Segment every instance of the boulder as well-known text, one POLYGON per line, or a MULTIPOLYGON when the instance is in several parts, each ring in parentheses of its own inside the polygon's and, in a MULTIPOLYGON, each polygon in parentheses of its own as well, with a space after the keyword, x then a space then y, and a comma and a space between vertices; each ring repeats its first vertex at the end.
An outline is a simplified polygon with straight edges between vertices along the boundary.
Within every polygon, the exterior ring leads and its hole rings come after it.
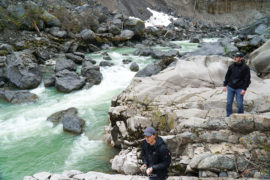
POLYGON ((135 34, 133 31, 129 30, 124 30, 122 31, 121 32, 120 37, 125 40, 129 40, 132 39, 135 34))
POLYGON ((132 71, 136 71, 135 72, 139 71, 139 65, 135 62, 133 62, 130 66, 130 70, 132 71))
POLYGON ((48 76, 43 79, 44 83, 44 86, 47 87, 51 87, 55 86, 55 76, 48 76))
POLYGON ((81 134, 83 130, 83 127, 85 123, 85 121, 78 117, 73 115, 67 116, 69 115, 64 115, 61 120, 62 120, 63 128, 66 131, 71 132, 77 134, 81 134))
POLYGON ((0 98, 4 100, 5 101, 12 103, 25 103, 34 102, 38 100, 38 96, 35 94, 29 92, 25 90, 16 91, 6 90, 1 91, 0 89, 0 98))
POLYGON ((51 34, 56 37, 60 38, 64 38, 67 37, 67 31, 62 30, 61 31, 59 27, 54 27, 50 28, 50 32, 49 30, 50 34, 51 34))
POLYGON ((124 21, 124 29, 127 29, 132 31, 136 34, 134 35, 142 36, 144 34, 145 28, 145 23, 143 21, 136 19, 128 19, 124 21))
POLYGON ((115 156, 113 160, 112 161, 112 169, 118 172, 119 172, 132 175, 132 174, 136 174, 139 170, 138 162, 137 157, 137 149, 133 149, 132 151, 128 150, 124 150, 119 153, 119 155, 115 156))
POLYGON ((46 11, 45 10, 41 16, 42 20, 45 22, 46 26, 51 27, 60 27, 61 25, 61 23, 59 19, 55 16, 46 11))
POLYGON ((156 59, 161 59, 169 57, 173 57, 178 56, 180 55, 178 50, 161 51, 158 50, 153 50, 151 56, 156 59))
POLYGON ((101 61, 99 65, 100 66, 112 66, 115 65, 111 62, 105 61, 101 61))
POLYGON ((98 66, 93 65, 92 62, 93 61, 85 60, 82 65, 81 74, 85 77, 87 82, 93 85, 100 84, 103 78, 103 77, 100 71, 100 67, 98 66))
POLYGON ((78 112, 78 110, 77 109, 72 107, 73 108, 69 108, 65 110, 57 112, 51 115, 47 118, 48 121, 55 122, 62 122, 62 117, 66 115, 68 116, 72 116, 77 114, 78 112))
POLYGON ((77 64, 82 64, 82 63, 84 59, 83 60, 84 57, 70 53, 66 53, 68 54, 65 54, 66 58, 70 59, 77 64))
POLYGON ((161 71, 161 67, 159 65, 155 64, 148 64, 147 66, 138 72, 136 73, 135 77, 144 77, 151 76, 157 74, 161 71))
POLYGON ((85 82, 85 79, 80 77, 74 72, 69 71, 65 69, 66 70, 59 71, 61 72, 56 73, 56 80, 55 85, 57 90, 61 92, 68 93, 72 91, 80 89, 84 86, 85 82))
POLYGON ((55 71, 56 73, 60 71, 65 70, 65 69, 71 71, 76 71, 77 68, 75 63, 72 60, 61 57, 62 58, 58 58, 56 61, 55 67, 55 71))
MULTIPOLYGON (((61 122, 63 125, 63 130, 73 133, 77 134, 81 134, 82 133, 85 122, 85 121, 77 116, 78 112, 76 108, 70 108, 65 110, 57 112, 48 117, 47 120, 53 122, 61 122)), ((78 174, 80 174, 77 172, 66 172, 66 174, 64 175, 70 174, 72 173, 73 175, 78 174)))
POLYGON ((268 40, 264 45, 254 51, 250 54, 250 62, 255 68, 258 73, 269 74, 270 72, 270 61, 269 63, 270 55, 270 50, 269 52, 270 46, 270 40, 268 40))
POLYGON ((30 52, 24 51, 20 52, 14 52, 14 53, 7 56, 6 63, 6 75, 5 75, 8 80, 17 87, 21 89, 31 89, 35 88, 40 84, 41 80, 41 74, 39 66, 36 62, 36 59, 30 52))
POLYGON ((96 39, 96 35, 92 30, 88 29, 85 29, 80 32, 81 38, 85 41, 90 41, 90 42, 95 40, 96 39))

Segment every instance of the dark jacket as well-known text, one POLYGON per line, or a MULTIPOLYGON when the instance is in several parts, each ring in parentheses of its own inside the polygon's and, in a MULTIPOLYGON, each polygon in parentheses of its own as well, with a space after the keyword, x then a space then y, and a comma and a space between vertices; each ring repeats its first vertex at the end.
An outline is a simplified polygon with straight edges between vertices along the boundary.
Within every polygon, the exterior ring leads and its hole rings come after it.
POLYGON ((227 85, 234 89, 242 89, 246 90, 248 88, 251 81, 250 80, 250 70, 248 66, 246 65, 244 61, 241 61, 239 64, 234 62, 234 63, 230 65, 227 72, 225 77, 224 86, 228 86, 227 85))
POLYGON ((142 145, 142 159, 143 163, 147 165, 147 168, 153 167, 152 177, 156 177, 160 178, 167 177, 168 171, 169 170, 167 170, 170 164, 171 160, 171 155, 166 145, 161 137, 158 137, 155 144, 152 146, 149 145, 146 141, 147 140, 143 140, 142 145))

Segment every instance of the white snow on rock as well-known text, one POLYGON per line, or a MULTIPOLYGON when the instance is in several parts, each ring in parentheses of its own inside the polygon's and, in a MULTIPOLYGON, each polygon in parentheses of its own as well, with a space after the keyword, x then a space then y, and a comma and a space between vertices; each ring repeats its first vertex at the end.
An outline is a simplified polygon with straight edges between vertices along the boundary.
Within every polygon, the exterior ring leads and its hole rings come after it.
POLYGON ((147 26, 145 27, 154 26, 168 26, 171 22, 172 18, 173 20, 178 19, 174 17, 164 13, 158 12, 149 8, 146 9, 149 10, 153 15, 147 20, 145 24, 147 26))

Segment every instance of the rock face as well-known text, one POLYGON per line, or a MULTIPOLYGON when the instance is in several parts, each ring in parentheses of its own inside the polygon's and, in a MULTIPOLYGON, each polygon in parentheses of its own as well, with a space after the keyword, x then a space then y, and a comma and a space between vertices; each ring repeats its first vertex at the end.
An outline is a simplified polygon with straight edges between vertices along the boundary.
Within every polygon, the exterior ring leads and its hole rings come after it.
MULTIPOLYGON (((137 156, 133 157, 133 161, 140 161, 139 152, 131 147, 138 147, 143 137, 143 129, 148 126, 153 126, 167 143, 168 147, 173 154, 172 173, 174 168, 181 167, 185 172, 196 173, 200 173, 202 177, 211 177, 224 176, 224 172, 234 172, 227 174, 231 178, 233 174, 246 173, 244 169, 250 169, 255 168, 252 164, 263 162, 265 170, 269 168, 270 159, 266 152, 259 147, 269 147, 270 143, 268 139, 270 136, 270 112, 269 108, 270 100, 269 96, 270 92, 270 81, 259 79, 253 71, 251 82, 244 99, 245 109, 246 114, 234 114, 227 118, 225 117, 226 93, 223 93, 222 88, 225 74, 229 65, 233 62, 232 59, 220 56, 194 56, 187 58, 178 60, 175 66, 171 66, 157 74, 149 77, 135 77, 128 88, 112 100, 112 106, 109 113, 110 126, 105 128, 106 133, 105 140, 116 147, 122 148, 122 152, 113 161, 113 166, 118 172, 135 174, 129 170, 122 170, 125 166, 121 162, 126 158, 131 157, 132 151, 137 151, 137 156), (251 161, 248 160, 252 157, 251 161)), ((255 173, 246 174, 247 177, 255 177, 255 173)))

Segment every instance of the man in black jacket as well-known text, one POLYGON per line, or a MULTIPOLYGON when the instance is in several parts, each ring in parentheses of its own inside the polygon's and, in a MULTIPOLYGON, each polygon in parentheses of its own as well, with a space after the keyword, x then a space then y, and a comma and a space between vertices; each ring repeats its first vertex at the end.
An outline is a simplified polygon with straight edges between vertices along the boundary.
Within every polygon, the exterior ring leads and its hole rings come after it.
POLYGON ((164 180, 167 178, 168 174, 168 170, 167 170, 170 164, 171 160, 171 155, 167 147, 162 138, 157 136, 156 133, 155 129, 152 127, 147 127, 144 132, 145 138, 142 143, 142 151, 141 156, 142 154, 142 160, 144 164, 140 168, 142 172, 145 172, 145 169, 147 169, 146 172, 149 177, 150 180, 164 180))
POLYGON ((250 83, 250 70, 248 66, 245 63, 243 59, 244 55, 240 52, 237 52, 234 58, 234 64, 230 65, 226 74, 224 84, 224 91, 227 91, 227 99, 226 112, 226 116, 229 117, 232 113, 232 107, 235 94, 236 96, 236 100, 238 109, 238 113, 244 113, 243 98, 250 83))

